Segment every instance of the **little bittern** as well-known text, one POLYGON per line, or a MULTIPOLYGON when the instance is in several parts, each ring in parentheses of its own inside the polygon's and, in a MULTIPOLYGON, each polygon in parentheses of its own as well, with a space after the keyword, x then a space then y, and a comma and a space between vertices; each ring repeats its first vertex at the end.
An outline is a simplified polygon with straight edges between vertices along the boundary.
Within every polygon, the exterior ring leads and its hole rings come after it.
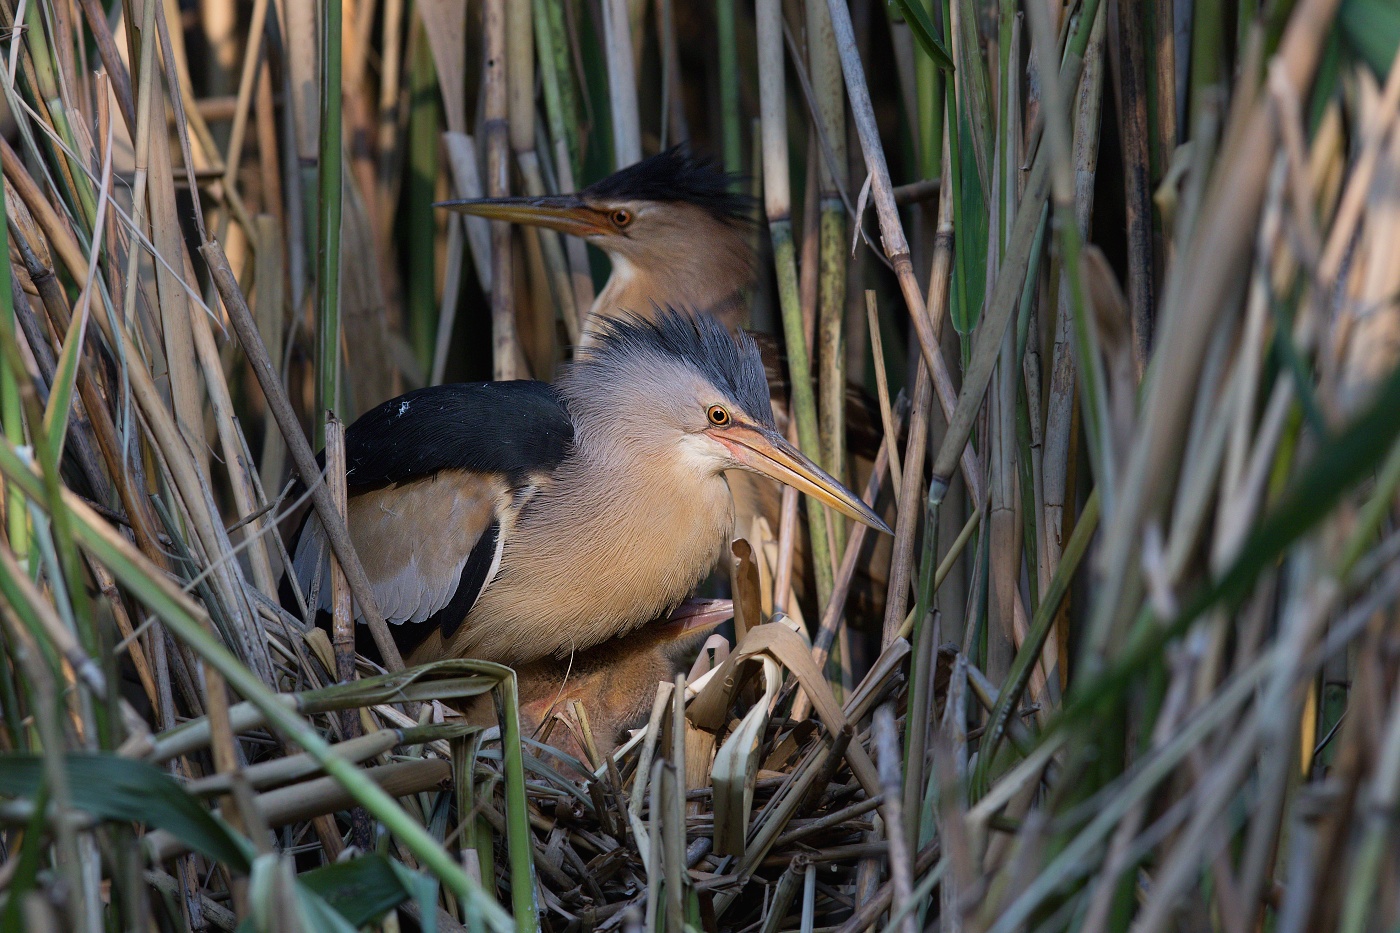
POLYGON ((682 145, 622 169, 573 195, 445 201, 437 206, 486 218, 549 228, 585 239, 608 253, 613 270, 584 324, 582 343, 586 346, 603 321, 625 311, 647 316, 653 307, 686 307, 716 315, 731 331, 744 325, 748 305, 743 295, 755 283, 758 267, 753 241, 753 199, 731 191, 732 177, 682 145))
MULTIPOLYGON (((793 486, 874 529, 889 529, 860 499, 810 461, 775 430, 762 363, 755 343, 706 317, 658 309, 650 320, 627 316, 606 322, 554 385, 529 381, 463 384, 423 388, 382 404, 357 420, 346 432, 348 527, 385 617, 403 634, 410 663, 460 655, 518 665, 587 648, 665 614, 707 573, 730 538, 733 512, 725 470, 757 472, 793 486)), ((328 548, 318 518, 308 518, 296 547, 293 570, 304 592, 317 593, 314 605, 328 610, 328 548)))

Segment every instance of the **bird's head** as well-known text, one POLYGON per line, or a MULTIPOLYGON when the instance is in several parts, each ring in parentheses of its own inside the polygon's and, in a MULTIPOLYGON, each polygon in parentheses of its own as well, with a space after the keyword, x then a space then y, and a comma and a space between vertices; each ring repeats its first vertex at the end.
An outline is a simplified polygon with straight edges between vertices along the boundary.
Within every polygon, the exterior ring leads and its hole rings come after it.
POLYGON ((654 464, 658 458, 674 457, 693 472, 716 477, 728 470, 742 469, 770 477, 810 495, 851 518, 888 533, 887 525, 857 496, 814 463, 778 432, 774 422, 766 377, 758 347, 745 333, 735 337, 709 316, 695 316, 668 308, 656 308, 650 319, 628 314, 604 322, 594 343, 582 350, 560 381, 579 434, 598 433, 600 449, 621 444, 654 464))
POLYGON ((737 250, 751 255, 746 229, 753 216, 754 200, 730 189, 735 178, 681 144, 619 171, 574 194, 539 197, 523 197, 445 201, 437 205, 454 211, 497 220, 549 228, 582 238, 604 250, 616 262, 654 268, 684 261, 687 251, 737 250))

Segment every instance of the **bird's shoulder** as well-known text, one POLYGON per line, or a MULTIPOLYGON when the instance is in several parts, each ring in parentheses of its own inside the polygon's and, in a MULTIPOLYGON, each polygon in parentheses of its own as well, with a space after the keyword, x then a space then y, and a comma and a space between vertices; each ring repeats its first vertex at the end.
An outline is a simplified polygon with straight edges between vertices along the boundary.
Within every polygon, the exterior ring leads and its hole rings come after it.
POLYGON ((574 425, 561 395, 553 386, 536 380, 444 384, 416 390, 386 401, 362 415, 346 431, 347 482, 352 494, 391 484, 402 483, 448 470, 503 474, 514 484, 554 468, 566 457, 574 442, 574 425))

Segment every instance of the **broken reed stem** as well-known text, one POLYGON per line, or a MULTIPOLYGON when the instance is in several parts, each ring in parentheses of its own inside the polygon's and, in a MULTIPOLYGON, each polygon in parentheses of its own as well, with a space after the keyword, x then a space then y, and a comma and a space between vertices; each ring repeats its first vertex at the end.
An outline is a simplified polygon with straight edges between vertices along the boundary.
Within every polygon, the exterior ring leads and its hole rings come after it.
MULTIPOLYGON (((335 676, 339 682, 346 683, 354 679, 354 623, 348 586, 338 560, 332 558, 331 566, 330 589, 331 593, 332 637, 336 664, 335 676)), ((337 511, 344 521, 347 515, 348 501, 345 477, 346 465, 344 425, 332 412, 325 413, 326 443, 325 447, 326 483, 337 511)), ((342 715, 343 737, 348 738, 357 733, 358 714, 353 711, 345 711, 342 715)))
MULTIPOLYGON (((485 39, 484 78, 485 122, 483 128, 487 158, 487 197, 503 197, 509 195, 509 133, 508 80, 506 61, 507 43, 507 18, 504 0, 486 0, 483 20, 485 39)), ((502 221, 491 221, 492 268, 491 312, 493 349, 493 378, 498 381, 519 378, 523 375, 518 368, 519 350, 515 313, 515 300, 510 225, 502 221)))
POLYGON ((340 300, 340 259, 343 169, 341 136, 342 106, 341 62, 342 56, 342 0, 325 0, 321 79, 320 143, 318 163, 317 294, 316 397, 316 437, 318 445, 324 443, 324 418, 327 411, 340 409, 340 355, 341 333, 340 300))
MULTIPOLYGON (((761 121, 765 210, 773 246, 790 377, 790 413, 797 425, 800 448, 813 452, 822 450, 808 351, 805 343, 791 222, 781 5, 779 0, 758 0, 756 11, 759 53, 761 121)), ((827 606, 833 587, 830 547, 821 503, 810 497, 806 498, 811 545, 810 566, 815 579, 819 607, 827 606)))
POLYGON ((386 669, 396 671, 404 669, 403 660, 374 597, 372 587, 355 551, 346 526, 329 491, 323 482, 312 451, 283 387, 280 378, 259 338, 257 327, 222 248, 216 239, 199 247, 236 333, 286 442, 297 474, 310 492, 313 507, 321 521, 334 554, 346 576, 360 617, 368 624, 386 669))
MULTIPOLYGON (((912 891, 912 863, 907 838, 910 829, 904 826, 905 814, 902 801, 901 748, 891 706, 887 704, 876 709, 872 726, 879 765, 880 782, 885 802, 882 808, 887 818, 885 829, 889 850, 889 863, 895 898, 902 904, 909 902, 912 891)), ((911 913, 902 920, 901 933, 916 933, 915 917, 911 913)))
POLYGON ((811 857, 804 853, 798 853, 792 860, 777 882, 758 933, 776 933, 783 928, 782 923, 803 884, 809 868, 813 867, 811 857))

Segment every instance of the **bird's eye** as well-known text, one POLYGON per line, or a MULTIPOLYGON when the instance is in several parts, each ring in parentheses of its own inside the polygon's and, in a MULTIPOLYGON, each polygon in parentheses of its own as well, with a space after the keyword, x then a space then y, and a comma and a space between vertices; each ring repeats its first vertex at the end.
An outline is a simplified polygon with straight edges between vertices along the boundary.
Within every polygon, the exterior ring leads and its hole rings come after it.
POLYGON ((628 226, 633 221, 633 216, 631 212, 625 209, 620 208, 613 211, 611 215, 611 221, 616 227, 621 228, 628 226))
POLYGON ((707 413, 708 419, 712 425, 721 427, 729 425, 732 419, 730 414, 724 407, 717 405, 713 405, 708 408, 707 413))

